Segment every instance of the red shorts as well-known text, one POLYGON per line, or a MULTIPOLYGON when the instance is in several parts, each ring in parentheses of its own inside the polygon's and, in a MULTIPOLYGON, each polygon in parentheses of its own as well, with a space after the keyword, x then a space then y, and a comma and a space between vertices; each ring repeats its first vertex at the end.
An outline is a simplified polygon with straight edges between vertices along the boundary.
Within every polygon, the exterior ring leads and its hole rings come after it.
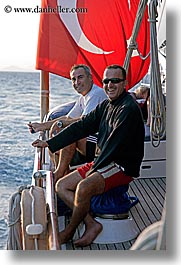
MULTIPOLYGON (((101 169, 96 170, 98 171, 105 180, 105 191, 106 191, 118 186, 129 184, 133 179, 132 177, 126 175, 120 167, 120 166, 114 163, 112 163, 107 166, 101 169)), ((94 163, 95 162, 90 162, 78 168, 77 169, 77 170, 83 179, 87 177, 86 174, 91 168, 94 163)))

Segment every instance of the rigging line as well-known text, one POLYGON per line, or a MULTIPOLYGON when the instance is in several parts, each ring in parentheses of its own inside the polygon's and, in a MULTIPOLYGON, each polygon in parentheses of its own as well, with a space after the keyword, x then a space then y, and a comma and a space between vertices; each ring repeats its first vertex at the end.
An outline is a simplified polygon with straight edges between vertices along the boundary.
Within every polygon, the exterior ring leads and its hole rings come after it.
POLYGON ((136 37, 137 37, 144 14, 147 4, 148 0, 140 0, 136 16, 135 22, 134 24, 132 33, 129 46, 127 52, 124 62, 123 66, 125 69, 127 73, 129 68, 130 60, 133 52, 135 41, 136 43, 136 37))
POLYGON ((161 139, 165 138, 166 132, 166 115, 163 96, 162 89, 160 74, 159 62, 158 57, 157 35, 156 27, 157 7, 158 1, 156 0, 151 0, 149 4, 149 15, 150 29, 150 33, 151 59, 151 70, 150 95, 151 121, 150 132, 152 145, 155 147, 159 146, 160 142, 161 139))
POLYGON ((139 50, 138 48, 137 51, 139 55, 142 60, 146 60, 150 55, 150 51, 146 56, 143 56, 139 50))
POLYGON ((142 55, 138 48, 138 43, 136 42, 134 43, 130 43, 127 48, 133 50, 137 50, 138 53, 140 58, 143 60, 145 60, 149 57, 150 53, 150 52, 145 56, 142 55))

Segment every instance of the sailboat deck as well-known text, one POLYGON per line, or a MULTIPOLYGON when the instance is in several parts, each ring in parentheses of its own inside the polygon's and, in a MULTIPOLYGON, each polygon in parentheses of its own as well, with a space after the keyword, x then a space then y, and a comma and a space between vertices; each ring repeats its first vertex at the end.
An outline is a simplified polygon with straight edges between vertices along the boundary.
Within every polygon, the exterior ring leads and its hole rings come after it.
MULTIPOLYGON (((130 184, 129 193, 130 196, 137 196, 139 199, 139 203, 134 206, 130 211, 130 215, 133 219, 140 233, 148 226, 157 221, 161 219, 162 212, 164 204, 166 189, 166 178, 141 178, 135 180, 130 184)), ((107 244, 97 244, 93 243, 86 247, 74 247, 73 240, 69 242, 65 245, 62 245, 62 250, 127 250, 131 247, 135 240, 136 239, 129 241, 121 243, 107 244)), ((69 216, 64 219, 64 227, 69 221, 69 216)), ((73 236, 77 238, 79 235, 79 230, 77 229, 75 236, 73 236)))

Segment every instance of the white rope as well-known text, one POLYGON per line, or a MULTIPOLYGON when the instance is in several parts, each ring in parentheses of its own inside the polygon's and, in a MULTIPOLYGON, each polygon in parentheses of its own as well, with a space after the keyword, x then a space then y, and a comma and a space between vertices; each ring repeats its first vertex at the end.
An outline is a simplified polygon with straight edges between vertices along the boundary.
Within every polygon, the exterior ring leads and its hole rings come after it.
POLYGON ((150 72, 150 97, 151 119, 151 124, 150 129, 151 141, 153 146, 156 147, 160 144, 160 140, 166 137, 166 114, 164 104, 164 100, 162 90, 160 74, 158 55, 157 34, 156 27, 157 7, 158 1, 156 0, 150 0, 149 7, 149 11, 150 33, 150 42, 151 52, 150 57, 151 61, 150 72))
POLYGON ((9 208, 8 223, 8 227, 9 231, 8 232, 7 249, 10 250, 23 250, 22 246, 21 227, 21 219, 20 221, 21 213, 20 203, 21 199, 21 190, 18 190, 20 191, 14 193, 11 197, 9 203, 9 208))
POLYGON ((9 206, 8 225, 8 235, 7 246, 7 250, 22 250, 23 248, 22 244, 21 219, 21 194, 24 189, 30 189, 31 185, 27 185, 25 186, 20 186, 17 192, 14 193, 11 197, 9 201, 9 206))

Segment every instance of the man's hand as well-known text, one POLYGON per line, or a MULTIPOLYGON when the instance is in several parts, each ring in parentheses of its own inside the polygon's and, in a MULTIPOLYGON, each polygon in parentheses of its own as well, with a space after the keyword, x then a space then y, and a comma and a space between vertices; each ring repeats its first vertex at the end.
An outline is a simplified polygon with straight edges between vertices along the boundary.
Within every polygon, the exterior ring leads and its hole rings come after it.
POLYGON ((45 141, 43 141, 39 139, 38 139, 36 140, 32 143, 33 148, 34 147, 39 147, 43 148, 48 147, 48 143, 45 141))
POLYGON ((28 125, 30 133, 34 133, 38 132, 42 130, 44 130, 42 124, 40 123, 35 122, 33 123, 30 122, 26 125, 28 125))

